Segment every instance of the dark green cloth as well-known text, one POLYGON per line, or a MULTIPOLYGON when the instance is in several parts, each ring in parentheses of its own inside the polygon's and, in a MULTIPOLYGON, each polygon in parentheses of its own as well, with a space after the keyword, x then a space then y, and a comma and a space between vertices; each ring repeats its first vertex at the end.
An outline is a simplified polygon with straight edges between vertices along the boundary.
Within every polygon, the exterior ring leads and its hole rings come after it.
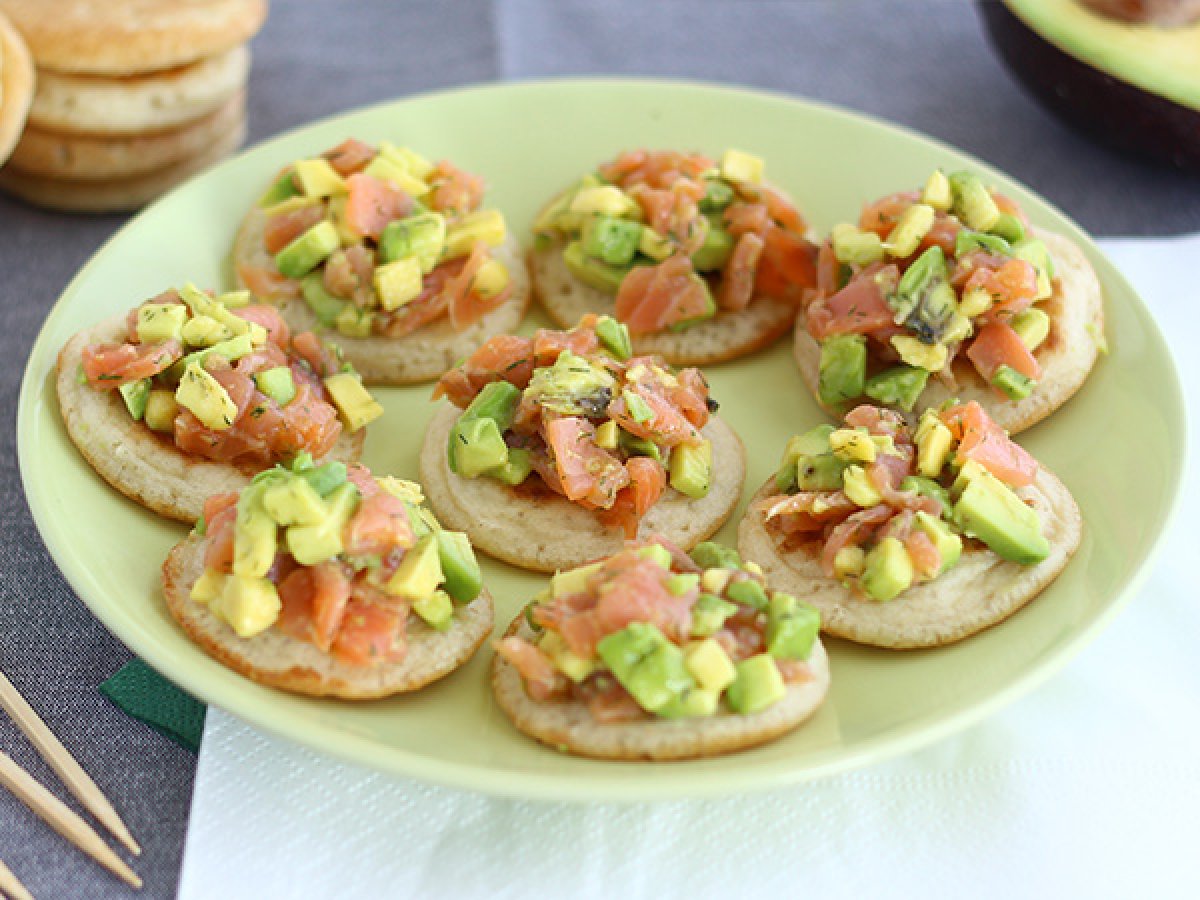
POLYGON ((134 659, 99 686, 100 691, 119 708, 192 752, 198 751, 203 730, 206 706, 178 688, 139 659, 134 659))

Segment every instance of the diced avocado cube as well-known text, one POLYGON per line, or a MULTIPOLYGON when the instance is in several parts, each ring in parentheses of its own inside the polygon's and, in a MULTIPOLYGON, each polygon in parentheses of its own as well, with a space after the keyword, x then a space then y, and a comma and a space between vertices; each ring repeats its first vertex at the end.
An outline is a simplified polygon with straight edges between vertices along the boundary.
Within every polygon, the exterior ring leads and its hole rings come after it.
POLYGON ((699 595, 691 611, 691 623, 690 634, 695 637, 708 637, 720 630, 726 619, 737 611, 737 606, 721 598, 715 594, 706 592, 699 595))
POLYGON ((894 258, 907 258, 916 252, 921 242, 932 228, 935 218, 935 211, 931 206, 921 203, 915 203, 903 211, 883 245, 887 253, 894 258))
POLYGON ((486 209, 471 213, 458 220, 454 225, 447 228, 443 255, 443 259, 452 259, 468 255, 478 241, 483 241, 488 247, 497 247, 506 240, 507 230, 503 216, 498 209, 486 209))
POLYGON ((961 466, 950 488, 950 495, 956 502, 970 482, 979 476, 989 474, 986 469, 975 460, 968 459, 961 466))
POLYGON ((649 226, 643 224, 637 252, 656 262, 664 261, 675 252, 676 244, 668 238, 661 235, 649 226))
POLYGON ((478 596, 482 588, 482 573, 467 535, 461 532, 441 530, 434 532, 437 545, 441 570, 444 580, 444 591, 457 603, 469 603, 478 596))
POLYGON ((412 601, 412 610, 431 627, 439 631, 447 631, 452 622, 454 605, 449 595, 445 591, 436 590, 432 593, 412 601))
POLYGON ((385 264, 410 257, 415 257, 419 260, 422 273, 428 274, 438 264, 446 242, 446 220, 442 214, 435 212, 425 212, 389 223, 381 234, 379 242, 380 257, 385 264))
POLYGON ((261 208, 269 208, 300 194, 300 189, 296 185, 293 170, 290 166, 279 174, 275 180, 260 198, 257 205, 261 208))
POLYGON ((292 525, 285 530, 285 540, 289 551, 301 565, 315 565, 336 556, 344 550, 342 535, 345 526, 359 505, 359 491, 352 482, 344 482, 325 497, 325 516, 320 521, 310 525, 292 525))
POLYGON ((873 438, 864 428, 840 428, 832 431, 828 438, 830 448, 836 456, 848 462, 858 462, 873 463, 876 459, 879 451, 873 438))
POLYGON ((819 395, 821 402, 828 406, 837 407, 847 401, 861 396, 865 388, 867 352, 865 336, 855 334, 845 334, 831 337, 822 342, 819 369, 819 395))
POLYGON ((588 218, 585 222, 582 234, 583 251, 589 256, 614 266, 623 267, 631 263, 638 250, 643 227, 640 223, 605 215, 595 215, 588 218))
POLYGON ((549 656, 555 667, 574 682, 579 683, 589 676, 597 667, 591 659, 586 659, 571 651, 560 634, 552 630, 544 630, 538 642, 538 647, 549 656))
POLYGON ((602 449, 613 450, 617 448, 619 441, 620 430, 615 421, 609 420, 596 427, 595 436, 595 444, 602 449))
POLYGON ((325 289, 323 275, 317 271, 305 276, 301 282, 302 293, 306 303, 321 325, 325 327, 333 327, 345 307, 350 304, 345 301, 332 295, 325 289))
POLYGON ((420 295, 423 287, 423 279, 420 261, 415 257, 407 257, 375 268, 373 282, 381 306, 388 311, 392 311, 410 302, 420 295))
POLYGON ((866 395, 886 406, 898 406, 907 411, 911 410, 927 384, 929 373, 926 369, 905 365, 900 365, 885 370, 867 380, 863 389, 866 395))
POLYGON ((801 602, 791 595, 778 592, 772 595, 768 607, 768 623, 766 633, 766 647, 769 654, 777 659, 807 660, 820 629, 820 616, 818 611, 809 604, 801 602))
POLYGON ((917 474, 930 478, 937 478, 950 457, 954 442, 953 435, 949 428, 941 421, 933 410, 923 413, 915 435, 917 454, 917 474))
POLYGON ((705 234, 703 243, 691 256, 693 266, 697 272, 710 272, 720 270, 732 255, 735 244, 733 236, 720 223, 710 219, 705 218, 698 221, 703 222, 705 234))
POLYGON ((640 208, 634 199, 614 185, 598 185, 580 188, 571 199, 568 209, 570 213, 585 214, 597 214, 615 217, 636 217, 640 215, 640 208))
POLYGON ((979 232, 968 229, 961 229, 956 236, 954 256, 962 257, 976 250, 981 250, 998 255, 1007 256, 1011 254, 1011 248, 1007 240, 994 234, 979 232))
POLYGON ((319 466, 309 469, 302 474, 303 479, 322 497, 326 497, 336 489, 347 482, 347 468, 344 462, 334 460, 330 460, 319 466))
POLYGON ((737 570, 741 568, 741 560, 740 555, 736 549, 714 542, 706 541, 698 544, 691 551, 690 555, 696 564, 705 569, 719 568, 724 569, 737 570))
POLYGON ((726 588, 725 595, 729 600, 761 611, 766 609, 768 604, 768 595, 762 584, 752 578, 744 578, 731 581, 726 588))
POLYGON ((558 357, 552 366, 542 366, 535 369, 524 395, 552 412, 572 416, 600 417, 604 415, 612 399, 618 383, 612 373, 603 365, 565 350, 558 357))
POLYGON ((147 378, 138 381, 130 382, 120 385, 118 389, 129 413, 135 421, 141 421, 144 417, 151 388, 151 379, 147 378))
POLYGON ((371 395, 363 385, 360 375, 350 372, 342 372, 324 378, 323 382, 334 405, 341 415, 346 426, 350 432, 356 432, 383 414, 383 408, 371 395))
POLYGON ((863 267, 882 260, 884 255, 884 246, 879 236, 873 232, 861 230, 852 224, 843 223, 834 226, 831 232, 831 243, 836 258, 840 263, 863 267))
POLYGON ((672 563, 672 556, 670 550, 656 542, 652 542, 638 548, 637 555, 642 558, 650 560, 663 569, 670 570, 672 563))
POLYGON ((1040 300, 1050 297, 1053 293, 1053 286, 1052 282, 1055 276, 1055 269, 1052 258, 1045 244, 1039 239, 1027 237, 1013 244, 1013 256, 1031 263, 1037 271, 1038 292, 1035 299, 1040 300))
MULTIPOLYGON (((483 388, 459 417, 448 438, 447 449, 448 464, 452 472, 464 474, 460 469, 460 455, 464 446, 472 442, 467 436, 469 430, 477 441, 483 435, 482 426, 471 425, 479 419, 492 420, 501 445, 503 432, 511 425, 521 394, 520 389, 505 381, 491 382, 483 388)), ((490 451, 490 458, 497 460, 492 467, 504 465, 507 455, 501 458, 498 448, 493 441, 490 451)), ((482 469, 477 474, 487 470, 482 469)))
POLYGON ((841 486, 841 475, 846 463, 833 455, 830 439, 834 427, 826 424, 817 426, 802 434, 793 436, 787 443, 780 466, 776 475, 776 487, 782 491, 790 491, 795 488, 803 490, 838 490, 841 486))
POLYGON ((706 178, 705 183, 705 194, 698 204, 699 209, 702 213, 709 214, 723 211, 734 200, 735 194, 732 186, 718 178, 706 178))
POLYGON ((334 225, 328 221, 321 221, 297 237, 275 255, 275 266, 281 274, 290 278, 301 278, 319 265, 340 246, 340 238, 334 225))
POLYGON ((137 314, 136 332, 139 340, 146 344, 154 344, 174 339, 181 340, 181 331, 188 317, 188 308, 181 304, 146 303, 139 308, 137 314))
POLYGON ((899 489, 904 492, 914 492, 920 495, 938 500, 942 505, 944 512, 949 513, 952 507, 949 492, 941 485, 931 478, 919 475, 907 476, 901 481, 899 489))
POLYGON ((429 186, 426 182, 412 174, 405 164, 382 154, 378 154, 364 169, 363 174, 371 177, 390 182, 411 197, 420 197, 429 192, 429 186))
POLYGON ((937 372, 945 367, 948 357, 948 349, 944 344, 938 343, 931 344, 909 335, 893 335, 889 342, 905 364, 931 372, 937 372))
POLYGON ((989 291, 982 287, 975 287, 965 290, 959 304, 959 313, 969 319, 976 318, 992 307, 993 299, 989 291))
POLYGON ((586 590, 589 581, 602 567, 602 563, 596 562, 570 569, 557 572, 551 577, 550 588, 552 597, 556 599, 582 593, 586 590))
POLYGON ((635 436, 621 429, 617 440, 619 445, 627 453, 632 456, 646 456, 658 462, 663 463, 662 452, 656 444, 649 440, 635 436))
POLYGON ((711 484, 712 470, 712 445, 708 440, 698 444, 680 444, 672 449, 669 460, 670 486, 682 494, 697 499, 707 496, 711 484))
POLYGON ((415 177, 426 181, 435 168, 433 163, 407 146, 398 146, 388 141, 383 141, 379 146, 379 154, 393 162, 402 166, 415 177))
POLYGON ((967 227, 977 231, 986 232, 993 228, 1000 215, 1000 211, 990 193, 978 177, 968 172, 957 172, 949 177, 954 196, 954 212, 967 227))
POLYGON ((941 212, 949 212, 953 204, 953 193, 949 179, 941 170, 935 170, 928 178, 921 195, 921 202, 926 204, 941 212))
POLYGON ((842 579, 861 575, 865 566, 865 552, 861 546, 848 545, 839 549, 834 557, 833 565, 835 578, 842 579))
POLYGON ((504 466, 508 460, 508 449, 501 432, 495 421, 489 418, 475 418, 455 428, 453 436, 455 440, 455 460, 457 474, 467 478, 474 478, 504 466))
POLYGON ((786 696, 787 688, 773 657, 767 652, 739 661, 736 666, 736 680, 727 688, 726 699, 732 711, 742 714, 753 714, 766 709, 786 696))
POLYGON ((597 654, 618 681, 642 708, 650 712, 657 712, 694 686, 694 680, 685 667, 682 650, 673 644, 652 624, 635 622, 601 639, 597 645, 597 654))
POLYGON ((232 569, 235 575, 265 577, 274 562, 277 549, 277 525, 264 507, 262 501, 264 489, 261 485, 253 485, 243 491, 238 500, 236 513, 232 569))
POLYGON ((237 336, 189 354, 171 366, 164 374, 164 378, 168 381, 176 382, 182 379, 185 370, 193 365, 203 368, 205 362, 210 355, 219 355, 224 357, 232 362, 254 351, 254 347, 250 334, 242 334, 237 336))
POLYGON ((174 392, 167 389, 157 388, 150 391, 147 396, 143 420, 147 427, 157 432, 174 432, 174 423, 179 411, 179 405, 175 399, 174 392))
POLYGON ((1005 212, 1000 214, 990 231, 1005 240, 1010 244, 1017 242, 1025 238, 1025 227, 1020 218, 1014 214, 1005 212))
POLYGON ((571 274, 585 284, 608 294, 615 295, 629 269, 609 265, 600 260, 590 257, 586 254, 581 241, 571 241, 563 250, 564 263, 571 274))
POLYGON ((428 596, 434 592, 443 581, 443 573, 440 560, 439 542, 435 534, 428 534, 419 539, 414 547, 408 549, 395 572, 386 584, 387 593, 413 600, 428 596))
POLYGON ((225 620, 240 638, 251 638, 263 632, 277 621, 282 605, 275 585, 268 578, 234 574, 225 578, 221 596, 208 604, 214 614, 225 620))
POLYGON ((916 527, 925 533, 930 539, 939 553, 941 564, 938 574, 947 570, 957 563, 961 556, 962 548, 962 540, 960 536, 951 531, 950 527, 939 519, 923 511, 916 511, 916 527))
POLYGON ((510 282, 510 276, 507 267, 497 259, 488 259, 482 264, 472 280, 470 290, 481 298, 486 300, 497 296, 507 288, 510 282))
POLYGON ((269 486, 262 492, 262 506, 275 523, 285 527, 295 525, 313 525, 321 521, 326 515, 326 509, 321 495, 305 477, 290 477, 285 480, 269 486))
POLYGON ((319 198, 347 192, 347 187, 345 181, 327 159, 318 157, 297 161, 294 165, 295 178, 304 196, 319 198))
POLYGON ((732 578, 733 570, 725 568, 714 567, 705 569, 701 574, 699 584, 701 591, 718 595, 722 594, 732 578))
POLYGON ((178 294, 195 316, 207 315, 226 326, 233 335, 238 336, 249 334, 252 344, 256 346, 266 343, 268 337, 265 328, 257 323, 253 323, 235 314, 194 285, 189 283, 179 289, 178 294))
POLYGON ((991 384, 1002 392, 1011 400, 1020 400, 1029 396, 1033 389, 1035 382, 1027 376, 1007 365, 1001 365, 992 376, 991 384))
POLYGON ((610 316, 602 316, 597 320, 595 331, 600 344, 618 360, 628 360, 632 355, 632 346, 628 328, 622 323, 610 316))
POLYGON ((557 196, 538 213, 533 225, 533 230, 538 237, 546 237, 548 233, 560 230, 567 231, 559 225, 563 217, 569 215, 569 207, 574 195, 574 190, 568 190, 557 196))
POLYGON ((686 690, 680 695, 658 711, 657 715, 666 718, 691 718, 711 716, 715 714, 719 706, 720 696, 719 692, 706 689, 697 686, 686 690))
POLYGON ((189 410, 206 427, 216 431, 222 431, 230 428, 238 414, 238 408, 224 387, 209 373, 198 364, 193 362, 186 367, 175 394, 175 400, 181 406, 189 410))
POLYGON ((872 598, 881 602, 893 599, 910 586, 915 575, 912 560, 902 542, 894 537, 885 537, 868 551, 860 581, 863 591, 872 598))
POLYGON ((227 326, 211 316, 199 314, 187 320, 180 328, 178 335, 185 345, 192 347, 209 347, 230 339, 234 336, 227 326))
POLYGON ((351 302, 346 302, 334 322, 334 326, 338 332, 349 337, 363 338, 371 336, 374 318, 374 313, 351 302))
POLYGON ((1018 335, 1027 348, 1032 351, 1037 349, 1046 339, 1049 335, 1050 323, 1049 317, 1045 311, 1036 307, 1030 307, 1015 315, 1010 322, 1010 326, 1018 335))
POLYGON ((718 695, 735 681, 737 674, 733 661, 720 643, 710 637, 686 648, 684 652, 684 662, 687 669, 702 689, 714 692, 718 695))
POLYGON ((870 508, 883 502, 882 496, 869 477, 866 469, 859 465, 850 465, 843 471, 843 490, 849 499, 861 508, 870 508))
POLYGON ((532 455, 529 450, 522 448, 508 447, 506 461, 500 466, 490 470, 485 474, 508 485, 513 486, 521 484, 527 479, 532 471, 532 455))
POLYGON ((293 375, 291 369, 286 366, 279 366, 255 374, 254 379, 259 391, 274 400, 281 406, 286 406, 296 396, 296 389, 293 375))
POLYGON ((207 605, 220 597, 224 589, 225 580, 228 576, 214 569, 206 568, 190 589, 189 595, 192 600, 203 605, 207 605))
POLYGON ((655 419, 655 411, 643 397, 628 387, 622 390, 622 396, 628 413, 638 424, 645 424, 655 419))
POLYGON ((1038 512, 1024 503, 1016 493, 996 477, 985 471, 979 471, 967 483, 954 507, 954 518, 964 532, 981 540, 1001 558, 1025 565, 1037 563, 1049 556, 1050 544, 1042 533, 1038 512))
POLYGON ((762 183, 765 169, 765 163, 761 158, 735 149, 729 149, 723 154, 720 164, 720 173, 723 178, 729 181, 756 184, 762 183))
POLYGON ((666 582, 666 587, 669 593, 675 596, 683 596, 698 589, 700 579, 700 575, 696 573, 677 573, 669 576, 666 582))

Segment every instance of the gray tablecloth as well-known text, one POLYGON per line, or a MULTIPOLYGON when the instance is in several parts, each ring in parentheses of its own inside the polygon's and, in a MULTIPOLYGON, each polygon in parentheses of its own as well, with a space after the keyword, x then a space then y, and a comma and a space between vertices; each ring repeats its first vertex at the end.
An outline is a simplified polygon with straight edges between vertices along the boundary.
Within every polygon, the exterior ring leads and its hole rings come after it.
MULTIPOLYGON (((435 4, 372 0, 275 0, 268 25, 255 42, 249 101, 251 141, 352 106, 445 86, 494 79, 592 73, 668 75, 748 84, 826 100, 892 119, 956 144, 1017 175, 1098 234, 1167 234, 1200 229, 1200 181, 1118 158, 1066 130, 1018 90, 993 56, 967 0, 802 0, 796 3, 742 0, 464 0, 435 4)), ((194 765, 193 756, 111 707, 94 688, 127 661, 130 654, 97 623, 70 591, 48 556, 24 505, 15 458, 15 407, 22 366, 44 315, 74 272, 125 219, 73 217, 41 212, 0 197, 0 360, 0 401, 6 423, 0 456, 0 665, 94 776, 146 847, 137 867, 147 882, 143 897, 173 896, 183 847, 194 765)), ((0 792, 0 855, 39 897, 121 897, 133 894, 69 847, 6 793, 0 792)), ((0 746, 61 794, 62 789, 11 724, 0 716, 0 746)))

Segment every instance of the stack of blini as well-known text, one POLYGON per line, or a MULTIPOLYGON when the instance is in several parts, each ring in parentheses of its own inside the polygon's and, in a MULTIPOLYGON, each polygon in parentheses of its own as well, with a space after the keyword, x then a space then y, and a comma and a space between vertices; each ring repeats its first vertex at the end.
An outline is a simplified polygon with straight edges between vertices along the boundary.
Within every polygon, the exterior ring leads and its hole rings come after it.
MULTIPOLYGON (((266 17, 267 0, 122 0, 118 2, 83 2, 79 0, 0 0, 0 9, 22 35, 38 71, 26 127, 0 176, 0 188, 37 205, 69 211, 104 212, 135 209, 235 150, 245 138, 245 87, 249 64, 248 40, 256 34, 266 17)), ((4 149, 4 127, 0 124, 0 152, 4 149)))

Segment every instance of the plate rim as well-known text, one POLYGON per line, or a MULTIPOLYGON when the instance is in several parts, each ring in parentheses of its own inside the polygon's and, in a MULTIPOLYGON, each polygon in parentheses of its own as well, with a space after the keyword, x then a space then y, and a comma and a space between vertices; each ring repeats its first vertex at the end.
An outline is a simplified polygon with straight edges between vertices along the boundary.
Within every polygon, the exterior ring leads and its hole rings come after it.
MULTIPOLYGON (((72 296, 97 261, 142 220, 197 179, 211 178, 249 154, 264 151, 308 129, 411 102, 426 102, 471 93, 518 92, 550 86, 584 90, 608 87, 637 90, 669 89, 742 95, 805 108, 900 134, 968 161, 979 170, 1019 184, 1067 224, 1093 265, 1099 259, 1112 279, 1141 306, 1160 344, 1167 346, 1158 322, 1140 294, 1073 218, 1022 181, 966 151, 910 127, 824 101, 751 86, 682 78, 607 76, 569 76, 481 82, 401 96, 348 109, 286 129, 246 148, 175 188, 132 217, 103 242, 62 289, 38 331, 23 369, 16 418, 18 467, 24 496, 40 538, 74 594, 111 634, 163 676, 199 698, 250 725, 322 754, 397 778, 409 778, 486 795, 546 801, 632 803, 717 796, 791 786, 891 759, 941 740, 989 716, 1023 696, 1061 670, 1125 609, 1150 575, 1179 512, 1187 460, 1188 432, 1181 378, 1172 353, 1163 359, 1172 376, 1170 398, 1177 414, 1178 453, 1169 472, 1170 494, 1162 526, 1126 581, 1103 611, 1051 655, 996 692, 955 713, 910 725, 899 736, 882 733, 850 749, 828 751, 806 765, 757 775, 753 767, 733 767, 715 777, 661 779, 649 790, 643 785, 623 789, 618 780, 557 779, 532 771, 505 770, 501 779, 495 769, 443 760, 390 745, 381 756, 379 741, 342 731, 334 741, 296 725, 291 714, 276 714, 277 707, 241 701, 237 694, 228 696, 206 677, 170 676, 171 660, 155 643, 130 634, 102 604, 92 602, 81 588, 87 570, 48 538, 58 527, 42 494, 29 464, 34 419, 48 372, 34 369, 39 357, 57 358, 57 347, 47 350, 50 335, 72 296)), ((687 761, 667 766, 684 771, 687 761)))

